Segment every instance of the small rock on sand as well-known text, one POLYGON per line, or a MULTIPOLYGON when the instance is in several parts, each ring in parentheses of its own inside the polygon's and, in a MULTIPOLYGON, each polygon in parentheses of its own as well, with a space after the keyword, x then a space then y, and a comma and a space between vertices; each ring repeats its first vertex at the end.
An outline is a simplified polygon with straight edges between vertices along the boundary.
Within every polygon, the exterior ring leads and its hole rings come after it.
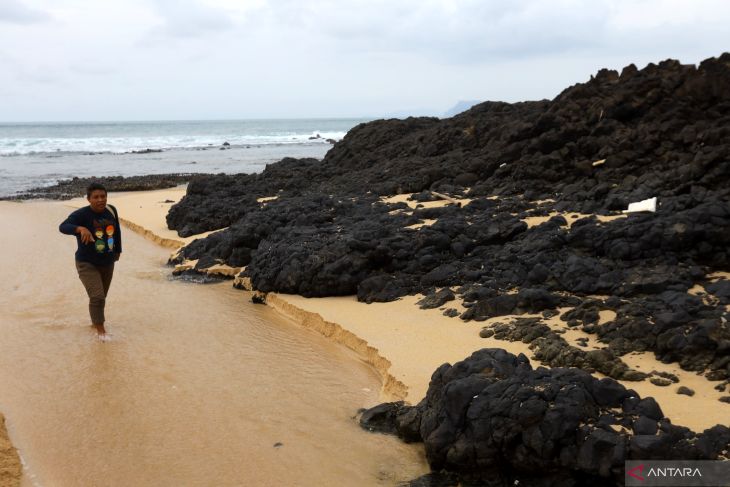
POLYGON ((488 328, 483 328, 480 332, 479 334, 481 338, 488 338, 493 336, 495 332, 492 329, 488 328))

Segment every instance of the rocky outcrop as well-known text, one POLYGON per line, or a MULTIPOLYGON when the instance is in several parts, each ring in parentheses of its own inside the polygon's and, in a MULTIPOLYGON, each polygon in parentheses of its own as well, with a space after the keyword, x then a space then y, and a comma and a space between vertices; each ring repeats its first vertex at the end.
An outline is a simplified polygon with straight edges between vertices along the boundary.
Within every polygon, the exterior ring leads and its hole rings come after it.
MULTIPOLYGON (((69 180, 62 180, 51 186, 34 188, 13 196, 0 198, 0 200, 52 199, 61 200, 70 199, 86 195, 86 187, 93 182, 101 183, 110 191, 143 191, 169 188, 184 184, 198 177, 206 177, 206 174, 160 174, 156 175, 130 176, 116 176, 85 178, 74 177, 69 180)), ((149 148, 145 150, 155 152, 149 148)), ((143 150, 138 153, 147 153, 143 150)))
POLYGON ((633 459, 726 459, 730 449, 730 427, 718 425, 699 434, 671 423, 654 399, 641 396, 611 379, 598 379, 581 370, 556 368, 533 368, 525 355, 516 356, 500 349, 482 349, 455 365, 444 364, 434 372, 426 397, 417 406, 407 406, 402 403, 386 403, 364 412, 359 421, 368 430, 394 433, 407 442, 424 442, 428 463, 435 472, 444 470, 457 476, 462 485, 487 485, 497 487, 523 485, 552 487, 589 485, 618 486, 624 483, 624 462, 633 459))
MULTIPOLYGON (((451 119, 411 118, 404 120, 381 120, 356 126, 328 152, 321 164, 306 160, 298 164, 292 160, 267 166, 267 170, 253 178, 239 177, 229 180, 229 187, 219 186, 217 196, 232 203, 239 194, 255 194, 263 183, 275 191, 293 186, 316 190, 326 194, 362 194, 368 191, 380 195, 422 191, 426 189, 463 190, 470 185, 470 195, 525 195, 529 200, 556 199, 558 209, 570 209, 591 213, 626 209, 628 203, 652 197, 680 194, 702 196, 706 190, 724 190, 727 167, 728 106, 730 95, 730 53, 704 61, 699 67, 668 60, 639 71, 630 65, 620 73, 603 69, 588 82, 568 88, 552 101, 514 103, 485 102, 451 119), (592 165, 602 159, 603 165, 592 165)), ((200 201, 192 199, 179 205, 179 213, 192 210, 200 201)), ((221 227, 213 222, 205 231, 221 227)), ((182 228, 182 224, 171 221, 173 228, 182 228)))
POLYGON ((711 278, 712 272, 730 268, 730 53, 692 67, 670 60, 639 70, 630 65, 620 73, 603 69, 588 82, 572 86, 551 101, 515 103, 485 102, 451 119, 419 118, 376 121, 356 126, 320 160, 291 158, 268 166, 261 174, 205 177, 190 182, 187 196, 170 210, 167 223, 183 236, 229 226, 184 248, 175 261, 203 259, 243 268, 254 289, 317 296, 355 294, 363 302, 390 301, 406 294, 423 293, 428 303, 442 303, 444 288, 450 288, 467 309, 461 319, 480 320, 510 314, 554 312, 559 306, 577 308, 564 320, 597 337, 609 351, 601 355, 579 350, 545 331, 538 322, 506 324, 505 338, 535 341, 546 364, 590 367, 618 378, 641 377, 621 364, 620 356, 630 351, 653 351, 662 361, 675 361, 688 370, 706 371, 718 382, 730 379, 730 337, 727 280, 711 278), (607 222, 603 216, 621 216, 630 203, 657 197, 656 212, 633 213, 607 222), (413 193, 410 204, 387 202, 384 197, 406 192, 413 193), (687 294, 695 284, 705 285, 712 300, 687 294), (613 310, 617 317, 606 323, 596 322, 597 310, 613 310), (461 200, 434 208, 435 192, 461 200), (545 222, 533 224, 534 217, 544 217, 545 222))

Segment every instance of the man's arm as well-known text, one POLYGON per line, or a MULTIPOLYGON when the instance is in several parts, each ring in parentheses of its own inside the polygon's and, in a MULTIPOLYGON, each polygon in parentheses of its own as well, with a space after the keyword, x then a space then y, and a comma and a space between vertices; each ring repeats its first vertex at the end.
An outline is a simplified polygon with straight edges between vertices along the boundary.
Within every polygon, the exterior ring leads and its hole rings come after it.
POLYGON ((74 235, 80 233, 77 229, 80 225, 77 213, 73 211, 59 226, 59 232, 69 235, 74 235))
POLYGON ((81 225, 77 213, 73 212, 66 220, 59 225, 59 232, 69 235, 80 235, 82 243, 86 244, 94 242, 94 238, 90 231, 85 227, 81 225))
POLYGON ((121 255, 122 250, 121 227, 118 220, 117 220, 116 224, 117 228, 115 250, 114 258, 115 262, 119 260, 121 255))
POLYGON ((118 219, 117 220, 116 224, 117 228, 117 232, 116 247, 118 254, 122 253, 122 238, 121 225, 118 219))
POLYGON ((122 238, 121 223, 119 217, 118 211, 115 207, 111 207, 113 208, 112 212, 115 218, 115 225, 116 229, 115 238, 115 261, 119 260, 120 256, 122 252, 122 238))

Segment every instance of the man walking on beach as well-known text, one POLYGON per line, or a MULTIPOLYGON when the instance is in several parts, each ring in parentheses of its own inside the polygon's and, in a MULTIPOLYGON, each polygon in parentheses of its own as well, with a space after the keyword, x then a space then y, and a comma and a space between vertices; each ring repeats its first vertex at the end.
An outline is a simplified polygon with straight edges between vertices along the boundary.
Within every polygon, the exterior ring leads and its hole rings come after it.
POLYGON ((76 236, 78 248, 75 254, 76 266, 79 277, 87 292, 89 299, 89 311, 92 325, 103 342, 108 338, 104 327, 105 317, 104 313, 105 301, 111 282, 115 263, 119 258, 122 250, 121 241, 121 233, 116 209, 112 206, 107 206, 107 190, 102 184, 92 183, 87 187, 87 198, 89 205, 73 212, 59 227, 60 232, 76 236))

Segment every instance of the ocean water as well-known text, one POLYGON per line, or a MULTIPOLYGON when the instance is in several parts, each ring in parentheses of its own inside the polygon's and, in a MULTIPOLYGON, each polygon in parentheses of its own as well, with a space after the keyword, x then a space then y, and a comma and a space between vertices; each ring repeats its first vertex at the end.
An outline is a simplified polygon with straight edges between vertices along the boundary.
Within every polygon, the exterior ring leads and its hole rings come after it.
POLYGON ((330 140, 341 140, 352 127, 367 119, 274 119, 264 120, 105 122, 11 123, 0 123, 0 196, 7 196, 33 187, 51 185, 60 180, 74 177, 157 174, 164 173, 244 173, 261 172, 267 163, 275 162, 285 157, 309 157, 322 158, 332 146, 330 140))

